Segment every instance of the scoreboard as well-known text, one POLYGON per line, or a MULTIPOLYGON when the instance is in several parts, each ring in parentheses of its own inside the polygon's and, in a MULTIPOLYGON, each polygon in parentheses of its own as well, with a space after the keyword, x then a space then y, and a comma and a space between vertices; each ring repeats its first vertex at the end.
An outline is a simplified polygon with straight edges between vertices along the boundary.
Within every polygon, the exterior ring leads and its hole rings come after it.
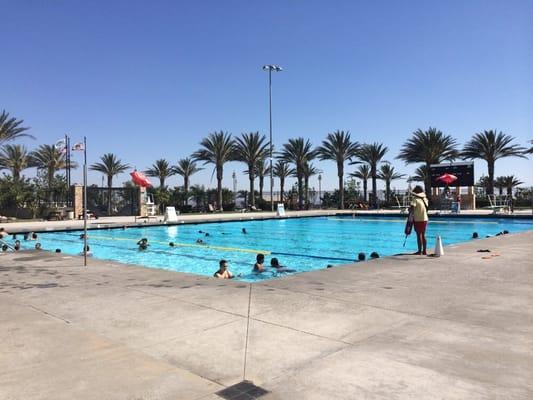
POLYGON ((437 179, 441 176, 446 173, 456 176, 458 179, 449 185, 453 187, 460 186, 474 186, 474 162, 459 162, 453 163, 434 164, 430 165, 431 187, 443 187, 447 186, 445 183, 437 179))

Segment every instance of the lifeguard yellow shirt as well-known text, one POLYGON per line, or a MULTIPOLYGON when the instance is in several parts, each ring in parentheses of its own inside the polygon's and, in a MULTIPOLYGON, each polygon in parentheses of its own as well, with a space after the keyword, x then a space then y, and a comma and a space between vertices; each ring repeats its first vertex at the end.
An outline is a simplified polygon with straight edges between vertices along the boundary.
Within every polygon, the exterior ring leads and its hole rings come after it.
POLYGON ((427 211, 428 201, 425 194, 421 193, 423 194, 417 196, 415 195, 411 203, 411 206, 414 207, 414 221, 417 222, 428 221, 428 216, 427 211))

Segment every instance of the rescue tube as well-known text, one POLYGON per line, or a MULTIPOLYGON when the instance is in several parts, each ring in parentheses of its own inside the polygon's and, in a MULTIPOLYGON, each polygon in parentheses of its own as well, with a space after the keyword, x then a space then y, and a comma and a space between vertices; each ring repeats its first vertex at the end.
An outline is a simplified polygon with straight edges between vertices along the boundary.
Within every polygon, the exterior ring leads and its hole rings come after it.
POLYGON ((404 231, 405 235, 407 236, 411 234, 414 222, 414 214, 411 210, 408 215, 404 231))
POLYGON ((151 182, 149 180, 143 173, 139 172, 135 169, 134 171, 130 173, 133 183, 139 186, 144 187, 152 186, 151 182))

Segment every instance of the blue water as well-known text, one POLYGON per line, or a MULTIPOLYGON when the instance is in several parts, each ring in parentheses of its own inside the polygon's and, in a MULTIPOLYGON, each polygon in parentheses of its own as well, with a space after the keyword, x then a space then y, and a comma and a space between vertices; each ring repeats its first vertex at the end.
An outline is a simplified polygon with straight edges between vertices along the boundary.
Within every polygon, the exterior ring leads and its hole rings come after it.
MULTIPOLYGON (((210 276, 218 269, 218 261, 223 258, 228 260, 230 271, 244 281, 255 281, 283 276, 288 273, 276 273, 270 270, 262 274, 252 274, 251 270, 258 252, 266 253, 266 266, 270 265, 270 258, 277 257, 282 265, 300 272, 326 268, 327 264, 334 265, 350 263, 356 259, 359 252, 364 252, 367 256, 374 251, 383 256, 416 251, 416 237, 412 234, 403 248, 405 219, 398 217, 314 217, 310 218, 281 219, 148 227, 89 231, 89 246, 95 258, 210 276), (139 251, 135 243, 142 237, 148 238, 150 246, 147 251, 139 251), (206 245, 196 244, 197 239, 202 239, 206 245), (168 246, 171 241, 177 243, 177 247, 168 246), (198 231, 209 232, 208 237, 198 231), (246 228, 247 234, 242 234, 242 228, 246 228)), ((522 219, 452 218, 448 219, 433 219, 427 227, 428 249, 433 249, 436 235, 441 235, 444 245, 470 241, 473 232, 478 232, 480 238, 506 230, 514 233, 533 229, 533 220, 522 219)), ((80 254, 83 246, 79 231, 39 233, 39 240, 47 251, 60 248, 64 254, 80 254)), ((33 247, 35 242, 22 242, 23 249, 33 247)))

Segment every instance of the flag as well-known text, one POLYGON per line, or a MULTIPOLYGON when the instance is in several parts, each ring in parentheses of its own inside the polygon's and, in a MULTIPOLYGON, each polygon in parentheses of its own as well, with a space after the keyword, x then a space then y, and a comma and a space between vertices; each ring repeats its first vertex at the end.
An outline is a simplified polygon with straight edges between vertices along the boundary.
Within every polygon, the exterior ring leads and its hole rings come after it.
POLYGON ((72 147, 72 151, 83 151, 84 149, 84 143, 82 142, 78 142, 80 143, 75 143, 72 147))
POLYGON ((59 151, 61 154, 65 154, 67 149, 66 148, 66 143, 65 139, 61 139, 57 141, 56 140, 55 146, 54 144, 55 149, 59 151))

